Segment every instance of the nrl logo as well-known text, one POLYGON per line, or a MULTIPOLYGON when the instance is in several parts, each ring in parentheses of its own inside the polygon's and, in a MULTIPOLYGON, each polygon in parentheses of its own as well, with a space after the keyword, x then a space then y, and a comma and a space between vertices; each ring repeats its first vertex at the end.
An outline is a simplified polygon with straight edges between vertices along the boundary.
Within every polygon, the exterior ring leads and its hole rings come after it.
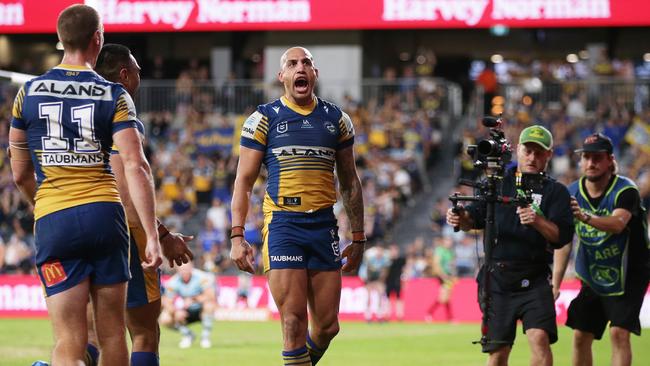
POLYGON ((288 123, 287 121, 283 121, 278 124, 276 130, 277 128, 277 132, 281 134, 286 133, 288 130, 288 123))

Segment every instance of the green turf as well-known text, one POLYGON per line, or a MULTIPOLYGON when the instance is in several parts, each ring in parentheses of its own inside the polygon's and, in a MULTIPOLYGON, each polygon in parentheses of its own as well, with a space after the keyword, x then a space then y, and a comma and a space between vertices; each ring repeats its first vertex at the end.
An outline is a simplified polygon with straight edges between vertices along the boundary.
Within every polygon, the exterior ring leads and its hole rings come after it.
MULTIPOLYGON (((350 365, 359 366, 395 366, 442 365, 463 366, 485 365, 485 357, 471 341, 478 337, 478 325, 461 325, 413 323, 389 323, 385 324, 343 323, 341 332, 318 366, 350 365)), ((212 349, 201 349, 197 342, 189 350, 180 350, 177 346, 180 337, 178 333, 163 329, 161 348, 161 365, 197 365, 242 366, 281 365, 280 349, 281 343, 279 323, 275 322, 217 322, 212 337, 214 344, 212 349)), ((0 319, 0 365, 30 365, 35 359, 48 359, 52 343, 51 329, 47 320, 0 319)), ((570 365, 571 334, 569 329, 560 326, 560 341, 553 348, 556 365, 570 365)), ((633 336, 634 365, 650 365, 650 345, 647 334, 642 337, 633 336)), ((511 356, 511 365, 528 365, 529 348, 522 334, 518 333, 516 343, 511 356)), ((594 365, 609 365, 610 350, 609 340, 606 338, 594 345, 594 365)), ((195 332, 200 332, 200 324, 192 325, 195 332)))

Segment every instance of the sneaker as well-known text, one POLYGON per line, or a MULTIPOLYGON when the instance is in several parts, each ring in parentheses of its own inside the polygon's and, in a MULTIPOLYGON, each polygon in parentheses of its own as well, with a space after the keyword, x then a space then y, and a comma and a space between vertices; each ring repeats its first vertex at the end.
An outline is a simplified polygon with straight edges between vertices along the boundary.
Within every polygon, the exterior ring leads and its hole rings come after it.
POLYGON ((192 345, 193 341, 193 336, 189 335, 187 336, 183 336, 180 342, 179 343, 179 348, 183 349, 187 349, 188 348, 192 345))
POLYGON ((212 347, 212 344, 209 338, 203 338, 202 340, 201 338, 200 344, 201 348, 207 349, 212 347))
POLYGON ((40 361, 36 361, 31 365, 34 366, 49 366, 49 363, 45 362, 46 361, 42 361, 38 360, 40 361))

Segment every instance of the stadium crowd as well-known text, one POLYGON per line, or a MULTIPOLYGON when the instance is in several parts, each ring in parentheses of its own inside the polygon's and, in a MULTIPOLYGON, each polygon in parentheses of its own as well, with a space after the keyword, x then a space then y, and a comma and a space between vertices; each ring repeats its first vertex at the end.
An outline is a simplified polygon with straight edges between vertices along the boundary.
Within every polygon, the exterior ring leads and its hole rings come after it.
MULTIPOLYGON (((196 236, 192 244, 201 268, 217 273, 234 275, 238 272, 229 259, 228 237, 231 190, 237 163, 238 131, 244 119, 263 98, 254 87, 246 89, 248 107, 236 112, 225 106, 242 93, 226 82, 219 88, 203 88, 209 80, 209 70, 195 60, 177 73, 174 90, 160 95, 164 103, 148 108, 140 115, 147 128, 146 150, 156 179, 158 214, 171 229, 196 236)), ((418 63, 404 67, 401 75, 391 66, 379 73, 384 81, 366 102, 347 97, 342 106, 356 124, 355 146, 366 205, 366 232, 371 244, 386 248, 393 242, 386 234, 404 206, 412 205, 414 195, 428 186, 427 169, 434 165, 443 137, 446 90, 421 75, 432 75, 435 62, 424 72, 418 63)), ((544 98, 537 92, 527 92, 525 83, 520 95, 507 100, 503 112, 508 118, 505 127, 507 139, 514 141, 523 127, 539 123, 549 128, 556 139, 550 174, 566 184, 578 177, 577 158, 573 152, 579 142, 594 131, 603 132, 613 140, 621 173, 638 182, 647 208, 650 202, 650 171, 647 167, 650 154, 639 136, 650 123, 650 111, 637 101, 643 90, 629 86, 610 87, 607 93, 595 93, 592 85, 570 82, 596 75, 616 77, 619 82, 635 79, 635 68, 629 60, 602 60, 595 68, 583 60, 576 63, 543 61, 511 63, 497 83, 519 81, 539 76, 545 88, 553 88, 552 98, 544 98)), ((0 273, 31 273, 33 265, 32 207, 22 200, 12 181, 8 161, 5 152, 11 107, 16 88, 7 84, 0 84, 0 188, 0 273)), ((455 275, 462 277, 475 275, 482 238, 451 231, 443 222, 449 201, 443 196, 432 209, 432 230, 400 250, 406 261, 402 275, 403 279, 432 276, 434 248, 448 239, 452 240, 455 275)), ((467 147, 488 135, 477 119, 476 124, 464 129, 458 139, 458 157, 454 170, 461 178, 476 178, 471 159, 465 152, 467 147)), ((261 245, 262 207, 265 180, 261 178, 256 185, 246 228, 246 238, 259 249, 261 245)), ((163 79, 174 74, 156 58, 153 64, 142 71, 152 79, 163 79)), ((350 241, 344 210, 338 204, 336 208, 343 245, 350 241)), ((140 92, 156 97, 155 87, 140 92)), ((636 66, 636 76, 642 76, 643 66, 636 66)), ((497 85, 497 94, 506 92, 497 85)), ((466 191, 467 187, 458 187, 454 190, 466 191)))

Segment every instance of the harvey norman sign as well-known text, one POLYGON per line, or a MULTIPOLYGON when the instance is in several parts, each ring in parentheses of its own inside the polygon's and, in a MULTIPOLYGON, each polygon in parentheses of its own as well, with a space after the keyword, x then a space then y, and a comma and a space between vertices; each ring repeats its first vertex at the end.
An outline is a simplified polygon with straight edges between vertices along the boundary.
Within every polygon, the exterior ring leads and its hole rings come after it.
MULTIPOLYGON (((85 3, 96 8, 103 18, 107 32, 138 32, 290 30, 376 29, 431 28, 486 28, 497 24, 514 27, 601 27, 650 26, 650 1, 646 0, 395 0, 151 0, 86 0, 85 3)), ((0 0, 0 33, 54 33, 57 14, 76 0, 0 0)))

